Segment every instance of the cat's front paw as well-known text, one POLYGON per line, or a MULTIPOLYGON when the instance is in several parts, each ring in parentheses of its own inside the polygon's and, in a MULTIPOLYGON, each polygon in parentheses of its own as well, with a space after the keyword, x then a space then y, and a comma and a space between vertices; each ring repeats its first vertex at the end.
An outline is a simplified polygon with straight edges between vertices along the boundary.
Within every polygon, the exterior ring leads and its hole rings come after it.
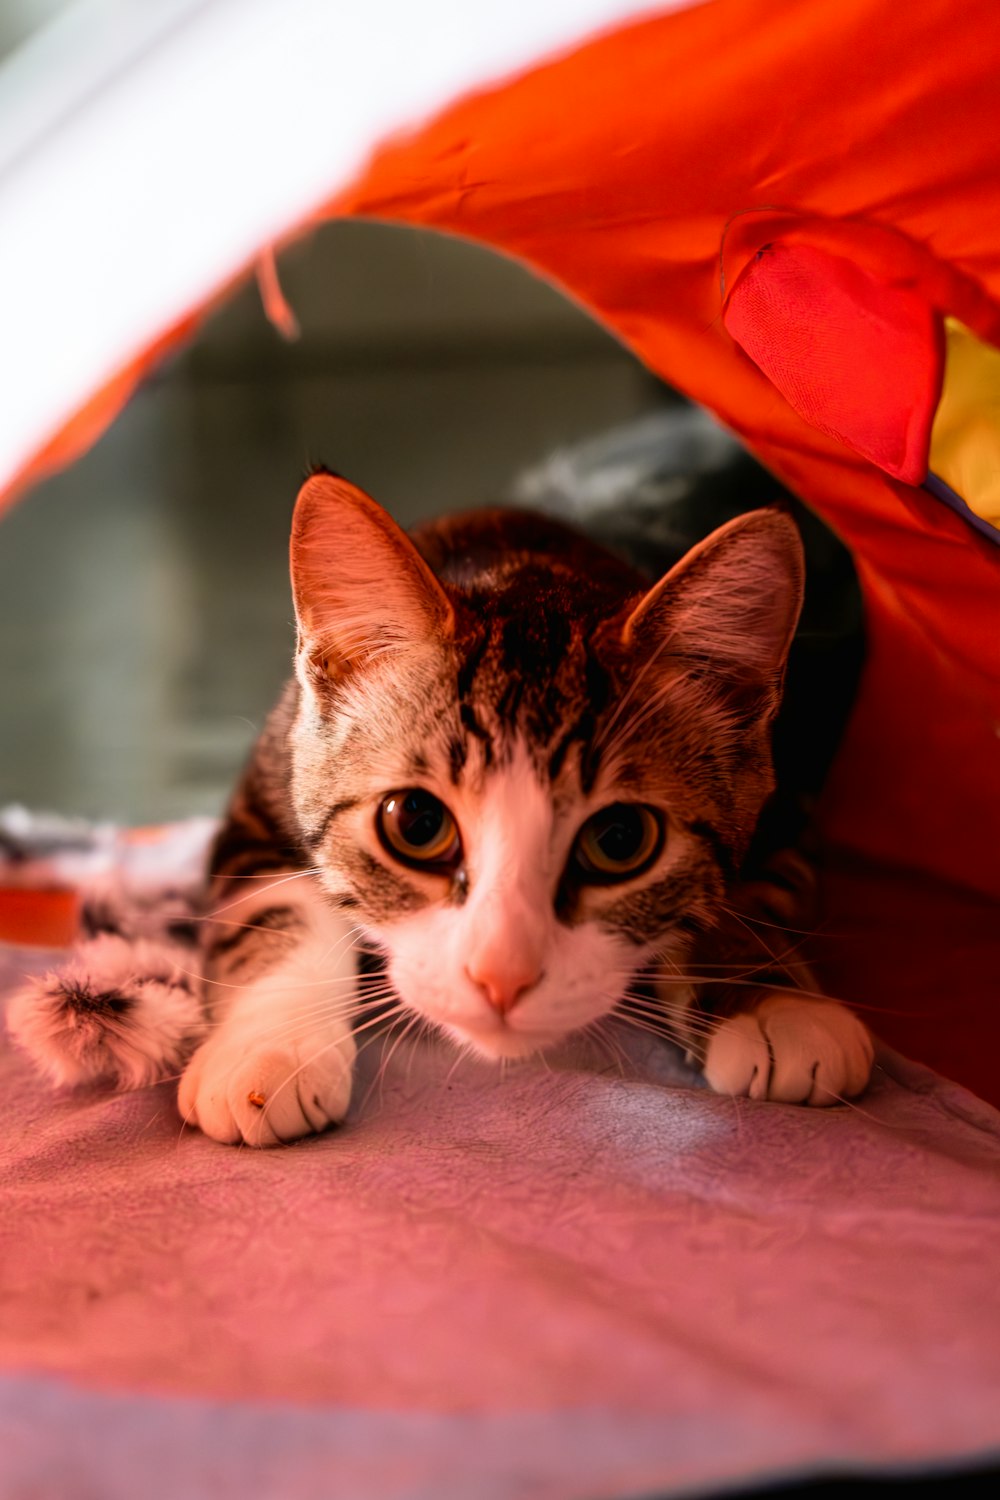
POLYGON ((182 1076, 177 1105, 185 1123, 193 1125, 218 1142, 262 1147, 285 1143, 321 1131, 345 1118, 350 1097, 355 1046, 350 1034, 324 1038, 309 1037, 308 1044, 276 1044, 221 1032, 198 1049, 182 1076))
POLYGON ((768 995, 753 1010, 722 1021, 709 1041, 703 1072, 711 1088, 717 1093, 826 1107, 862 1093, 869 1081, 875 1052, 867 1027, 847 1007, 835 1001, 817 1000, 778 990, 768 995))

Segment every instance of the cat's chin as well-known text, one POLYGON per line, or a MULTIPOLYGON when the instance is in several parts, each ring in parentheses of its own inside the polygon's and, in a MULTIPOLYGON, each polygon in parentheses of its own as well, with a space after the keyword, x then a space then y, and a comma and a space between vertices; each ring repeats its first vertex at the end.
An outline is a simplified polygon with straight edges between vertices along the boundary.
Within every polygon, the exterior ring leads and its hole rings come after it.
POLYGON ((539 1054, 565 1039, 562 1034, 553 1032, 532 1032, 518 1031, 508 1026, 500 1025, 478 1027, 449 1025, 444 1028, 447 1035, 462 1048, 470 1049, 481 1058, 493 1061, 527 1059, 539 1054))

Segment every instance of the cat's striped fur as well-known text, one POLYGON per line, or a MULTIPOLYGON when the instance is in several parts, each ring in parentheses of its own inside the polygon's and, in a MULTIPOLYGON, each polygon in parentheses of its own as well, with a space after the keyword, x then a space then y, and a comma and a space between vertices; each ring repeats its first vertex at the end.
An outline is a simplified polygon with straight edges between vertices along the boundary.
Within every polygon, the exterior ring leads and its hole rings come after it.
POLYGON ((717 1090, 821 1105, 863 1089, 872 1064, 869 1034, 848 1010, 821 997, 781 926, 802 930, 811 921, 809 867, 789 851, 752 875, 745 866, 752 837, 774 783, 769 737, 802 591, 801 551, 793 524, 777 511, 755 512, 717 531, 653 588, 604 550, 554 522, 518 512, 482 512, 443 521, 407 539, 377 505, 337 476, 317 474, 302 489, 293 526, 292 567, 299 635, 296 673, 262 735, 215 847, 201 950, 208 1032, 187 1067, 179 1089, 181 1114, 217 1139, 266 1144, 320 1129, 346 1112, 357 1033, 388 1007, 493 1057, 527 1056, 615 1011, 680 1038, 717 1090), (581 839, 609 809, 625 808, 609 848, 641 818, 659 833, 642 868, 593 869, 580 854, 581 839), (425 863, 419 846, 394 847, 383 821, 409 788, 456 834, 447 864, 425 863), (383 968, 364 978, 358 952, 379 953, 383 968))

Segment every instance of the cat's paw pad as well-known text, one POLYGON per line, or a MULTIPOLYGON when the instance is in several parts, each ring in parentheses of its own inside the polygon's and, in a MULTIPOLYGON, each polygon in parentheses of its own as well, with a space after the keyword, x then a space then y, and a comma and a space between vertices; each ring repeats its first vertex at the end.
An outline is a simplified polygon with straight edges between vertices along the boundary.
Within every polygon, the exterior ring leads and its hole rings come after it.
POLYGON ((836 1001, 815 1000, 780 991, 768 995, 753 1011, 734 1016, 719 1024, 707 1047, 704 1075, 711 1088, 717 1093, 826 1107, 862 1093, 868 1083, 875 1053, 869 1031, 850 1009, 836 1001))
POLYGON ((221 1143, 266 1146, 281 1144, 318 1132, 343 1119, 350 1099, 353 1043, 349 1037, 323 1041, 312 1038, 307 1046, 256 1045, 242 1037, 219 1035, 206 1042, 192 1058, 180 1082, 178 1105, 182 1119, 221 1143))

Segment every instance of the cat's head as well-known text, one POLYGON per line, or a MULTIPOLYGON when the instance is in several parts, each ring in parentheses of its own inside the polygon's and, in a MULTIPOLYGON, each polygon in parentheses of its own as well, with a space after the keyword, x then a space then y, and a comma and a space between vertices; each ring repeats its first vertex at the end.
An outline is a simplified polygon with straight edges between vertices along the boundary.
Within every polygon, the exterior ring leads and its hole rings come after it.
POLYGON ((636 972, 661 955, 681 973, 692 936, 713 924, 774 782, 769 737, 802 595, 802 549, 793 522, 777 511, 755 511, 720 528, 651 589, 602 550, 545 521, 495 512, 431 528, 416 546, 372 499, 334 475, 317 474, 302 487, 295 513, 290 557, 298 625, 299 708, 292 734, 292 796, 304 842, 321 868, 324 886, 385 953, 394 987, 408 1007, 487 1056, 521 1056, 541 1049, 612 1011, 636 972))

